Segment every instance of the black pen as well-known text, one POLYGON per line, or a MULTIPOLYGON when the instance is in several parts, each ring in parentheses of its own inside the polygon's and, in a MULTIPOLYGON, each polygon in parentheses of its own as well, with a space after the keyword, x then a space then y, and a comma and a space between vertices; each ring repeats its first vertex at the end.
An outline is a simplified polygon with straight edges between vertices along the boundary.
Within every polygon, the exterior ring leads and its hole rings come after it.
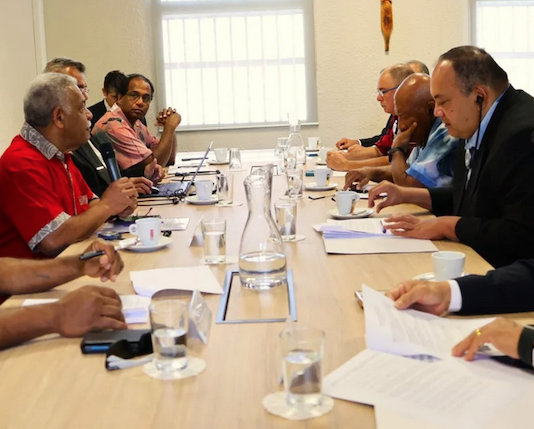
POLYGON ((187 161, 202 160, 204 158, 202 157, 192 157, 188 158, 184 158, 180 159, 184 162, 187 161))
POLYGON ((101 256, 105 254, 105 251, 101 250, 96 250, 98 251, 92 251, 84 253, 79 256, 79 260, 83 261, 91 259, 96 257, 101 256))

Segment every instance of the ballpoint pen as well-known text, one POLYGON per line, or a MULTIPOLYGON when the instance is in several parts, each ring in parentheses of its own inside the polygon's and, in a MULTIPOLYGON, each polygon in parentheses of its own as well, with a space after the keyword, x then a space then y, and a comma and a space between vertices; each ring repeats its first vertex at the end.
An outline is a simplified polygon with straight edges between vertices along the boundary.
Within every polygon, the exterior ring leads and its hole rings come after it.
MULTIPOLYGON (((131 239, 126 239, 119 242, 119 244, 114 247, 115 251, 126 249, 135 246, 139 242, 139 238, 129 238, 131 239)), ((105 251, 101 250, 95 250, 97 251, 92 251, 84 253, 79 256, 79 260, 83 261, 91 259, 105 254, 105 251)))
POLYGON ((382 221, 380 221, 380 222, 382 226, 382 233, 384 234, 388 233, 387 232, 384 226, 384 222, 382 221))

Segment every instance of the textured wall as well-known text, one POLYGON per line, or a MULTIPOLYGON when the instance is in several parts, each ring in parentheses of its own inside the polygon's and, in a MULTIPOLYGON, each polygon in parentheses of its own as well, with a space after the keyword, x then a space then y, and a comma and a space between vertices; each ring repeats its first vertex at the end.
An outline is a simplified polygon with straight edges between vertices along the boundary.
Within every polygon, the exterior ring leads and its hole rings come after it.
POLYGON ((23 96, 28 84, 36 74, 36 65, 33 26, 32 7, 32 0, 19 0, 15 1, 1 0, 0 5, 2 11, 0 15, 0 140, 0 154, 8 147, 12 139, 19 131, 23 123, 23 96))
MULTIPOLYGON (((387 118, 375 100, 376 80, 380 70, 390 64, 415 58, 432 65, 441 53, 454 46, 468 43, 468 0, 394 0, 394 27, 389 55, 385 55, 380 27, 380 0, 315 0, 315 33, 319 120, 319 127, 303 128, 303 136, 320 136, 324 143, 332 145, 340 137, 366 137, 381 130, 387 118)), ((84 61, 88 68, 88 82, 91 89, 90 103, 98 101, 104 75, 111 69, 118 68, 126 72, 140 72, 155 77, 150 0, 92 0, 86 3, 79 0, 45 0, 45 22, 48 58, 59 55, 71 56, 84 61)), ((186 132, 179 134, 180 150, 200 150, 212 139, 219 146, 237 146, 246 148, 275 146, 276 137, 288 134, 285 128, 268 129, 186 132)), ((160 106, 157 99, 153 103, 149 118, 152 123, 156 108, 160 106)))

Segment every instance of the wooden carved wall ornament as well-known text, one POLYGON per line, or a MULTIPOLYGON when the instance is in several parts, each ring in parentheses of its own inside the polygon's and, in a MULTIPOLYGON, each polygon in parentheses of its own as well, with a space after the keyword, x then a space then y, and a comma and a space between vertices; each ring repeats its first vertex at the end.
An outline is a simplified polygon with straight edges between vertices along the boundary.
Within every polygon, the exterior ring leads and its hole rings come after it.
POLYGON ((393 19, 392 0, 381 0, 381 25, 382 33, 384 38, 385 46, 385 50, 386 54, 389 53, 389 49, 390 39, 393 28, 393 19))

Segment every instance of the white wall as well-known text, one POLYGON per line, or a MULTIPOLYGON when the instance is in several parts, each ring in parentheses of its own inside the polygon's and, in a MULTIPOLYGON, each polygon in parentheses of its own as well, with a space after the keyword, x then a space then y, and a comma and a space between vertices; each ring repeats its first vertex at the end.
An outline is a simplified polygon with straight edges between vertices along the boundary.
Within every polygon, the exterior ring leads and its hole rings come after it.
MULTIPOLYGON (((320 136, 324 143, 333 144, 339 137, 365 137, 376 134, 383 128, 386 117, 375 100, 376 82, 379 71, 390 64, 411 59, 419 59, 431 66, 440 54, 452 47, 468 43, 469 37, 468 0, 407 0, 394 2, 394 26, 389 55, 384 54, 383 40, 380 29, 380 0, 315 0, 315 33, 319 120, 319 127, 303 128, 303 136, 320 136)), ((151 0, 46 0, 44 5, 48 59, 60 55, 70 56, 84 62, 88 68, 87 76, 90 89, 90 104, 99 101, 103 78, 108 71, 117 68, 127 73, 139 72, 155 78, 155 60, 153 52, 151 0)), ((277 137, 287 134, 286 129, 268 129, 186 132, 179 134, 180 150, 201 150, 209 140, 214 140, 217 146, 239 146, 245 148, 274 146, 277 137)), ((151 123, 157 108, 163 107, 155 98, 148 118, 151 123)))
POLYGON ((32 0, 0 0, 0 101, 0 155, 8 147, 12 139, 21 129, 23 122, 23 96, 28 84, 37 74, 36 53, 33 20, 32 0))

